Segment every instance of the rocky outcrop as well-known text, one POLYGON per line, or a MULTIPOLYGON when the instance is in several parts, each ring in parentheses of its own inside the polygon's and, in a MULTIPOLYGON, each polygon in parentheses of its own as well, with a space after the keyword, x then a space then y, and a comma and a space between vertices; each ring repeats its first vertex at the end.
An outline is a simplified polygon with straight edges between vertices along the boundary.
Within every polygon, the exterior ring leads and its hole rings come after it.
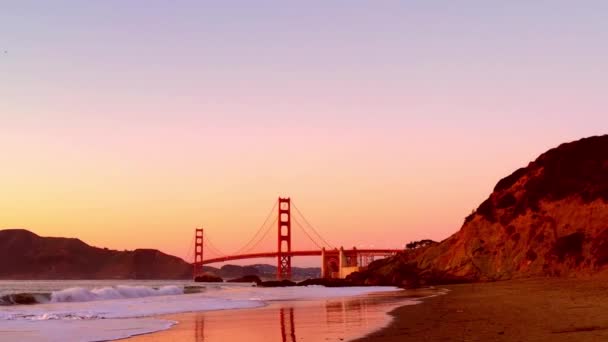
POLYGON ((191 277, 192 269, 191 265, 179 258, 151 249, 139 249, 132 251, 118 251, 90 246, 78 239, 68 238, 42 237, 23 229, 0 230, 0 279, 186 279, 191 277))
POLYGON ((258 286, 263 287, 288 287, 295 286, 298 284, 294 282, 286 279, 282 280, 268 281, 265 281, 258 283, 258 286))
POLYGON ((219 283, 224 281, 223 280, 222 278, 212 274, 202 274, 195 277, 194 280, 196 282, 219 283))
POLYGON ((313 285, 329 287, 343 287, 354 286, 353 282, 345 279, 320 278, 315 278, 313 279, 307 279, 298 283, 297 282, 297 286, 309 286, 313 285))
POLYGON ((519 169, 497 183, 492 194, 466 219, 460 231, 437 245, 403 253, 389 260, 372 264, 368 271, 353 275, 352 279, 367 283, 437 283, 499 280, 535 276, 571 276, 595 273, 605 270, 608 266, 608 136, 604 135, 563 144, 544 153, 526 167, 519 169))
POLYGON ((228 280, 228 282, 237 283, 252 283, 259 284, 263 281, 256 275, 248 275, 234 279, 228 280))

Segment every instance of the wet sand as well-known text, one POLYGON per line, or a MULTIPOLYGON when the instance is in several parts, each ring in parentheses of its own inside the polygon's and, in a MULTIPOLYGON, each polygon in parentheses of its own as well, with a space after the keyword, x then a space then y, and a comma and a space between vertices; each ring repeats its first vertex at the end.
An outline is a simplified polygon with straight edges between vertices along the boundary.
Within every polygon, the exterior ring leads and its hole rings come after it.
POLYGON ((608 341, 608 277, 581 279, 562 279, 550 278, 445 286, 450 290, 448 294, 424 300, 422 304, 410 307, 402 307, 391 312, 395 319, 388 327, 359 340, 361 342, 426 341, 608 341))
POLYGON ((422 290, 315 301, 276 302, 264 308, 174 315, 162 317, 181 322, 172 328, 162 332, 134 337, 133 341, 265 341, 335 341, 354 340, 360 342, 431 341, 608 341, 608 276, 581 279, 548 278, 442 286, 449 293, 428 298, 432 294, 427 290, 422 290), (413 306, 408 296, 424 297, 419 304, 413 306), (390 310, 391 319, 387 314, 390 310))
POLYGON ((417 298, 428 296, 434 292, 430 290, 403 291, 380 293, 360 296, 311 301, 277 301, 263 308, 204 312, 162 316, 158 318, 180 322, 168 330, 134 337, 127 340, 136 342, 179 341, 189 342, 242 341, 254 342, 291 341, 340 341, 349 340, 362 336, 387 325, 392 319, 387 313, 398 307, 418 304, 417 298))

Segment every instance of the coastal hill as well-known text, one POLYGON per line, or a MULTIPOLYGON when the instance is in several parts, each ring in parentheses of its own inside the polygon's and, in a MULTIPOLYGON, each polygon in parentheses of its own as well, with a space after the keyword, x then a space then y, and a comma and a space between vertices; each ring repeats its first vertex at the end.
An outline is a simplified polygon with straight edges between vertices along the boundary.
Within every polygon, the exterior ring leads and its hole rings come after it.
MULTIPOLYGON (((42 237, 23 229, 0 230, 0 279, 192 279, 192 265, 181 259, 153 249, 137 249, 133 251, 120 251, 94 247, 74 238, 52 237, 42 237)), ((255 275, 263 279, 275 279, 276 266, 260 264, 246 266, 226 265, 219 268, 204 265, 204 271, 225 279, 239 278, 248 275, 255 275)), ((320 273, 320 268, 310 268, 292 267, 294 279, 304 279, 318 277, 320 273)))
POLYGON ((78 239, 57 237, 41 237, 29 231, 21 229, 0 230, 0 279, 172 279, 191 278, 192 268, 190 264, 177 257, 171 256, 154 249, 137 249, 133 251, 121 251, 92 247, 78 239))
POLYGON ((437 245, 406 251, 392 258, 372 263, 367 271, 352 275, 351 280, 370 284, 385 283, 395 284, 468 282, 501 280, 537 276, 572 276, 596 273, 608 268, 608 135, 587 138, 561 145, 548 151, 526 166, 517 170, 497 183, 491 195, 467 218, 459 231, 437 245))

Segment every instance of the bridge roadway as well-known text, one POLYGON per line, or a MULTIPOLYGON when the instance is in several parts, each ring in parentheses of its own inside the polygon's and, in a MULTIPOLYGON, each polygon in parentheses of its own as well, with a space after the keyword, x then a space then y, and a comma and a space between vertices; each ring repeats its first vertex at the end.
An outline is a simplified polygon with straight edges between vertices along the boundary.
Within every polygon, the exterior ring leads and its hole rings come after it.
MULTIPOLYGON (((203 260, 202 264, 208 264, 236 260, 258 258, 278 257, 279 252, 268 252, 266 253, 258 253, 244 254, 220 257, 203 260)), ((358 254, 390 254, 404 251, 400 249, 345 249, 343 253, 350 253, 355 252, 358 254)), ((299 251, 283 252, 282 255, 294 257, 295 256, 322 256, 322 250, 306 250, 304 251, 299 251)), ((334 249, 332 250, 326 250, 326 254, 339 251, 334 249)))

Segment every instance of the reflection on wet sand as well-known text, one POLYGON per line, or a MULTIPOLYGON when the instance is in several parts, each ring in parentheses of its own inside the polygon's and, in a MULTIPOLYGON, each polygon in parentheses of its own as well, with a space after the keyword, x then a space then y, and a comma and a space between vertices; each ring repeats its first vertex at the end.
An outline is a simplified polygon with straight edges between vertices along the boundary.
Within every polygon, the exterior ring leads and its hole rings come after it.
POLYGON ((205 319, 203 314, 196 314, 194 322, 195 324, 195 337, 194 341, 205 341, 205 319))
POLYGON ((203 342, 236 341, 279 341, 283 342, 308 341, 341 341, 362 336, 387 324, 390 319, 386 313, 399 306, 418 303, 412 299, 412 292, 397 291, 390 293, 374 294, 366 296, 313 301, 293 301, 275 302, 266 307, 255 309, 229 310, 174 315, 166 318, 178 321, 177 325, 169 330, 153 334, 134 337, 134 341, 165 341, 169 340, 203 342))
POLYGON ((282 341, 287 342, 287 341, 292 342, 296 341, 295 333, 294 314, 294 308, 280 308, 280 317, 281 333, 282 341))

